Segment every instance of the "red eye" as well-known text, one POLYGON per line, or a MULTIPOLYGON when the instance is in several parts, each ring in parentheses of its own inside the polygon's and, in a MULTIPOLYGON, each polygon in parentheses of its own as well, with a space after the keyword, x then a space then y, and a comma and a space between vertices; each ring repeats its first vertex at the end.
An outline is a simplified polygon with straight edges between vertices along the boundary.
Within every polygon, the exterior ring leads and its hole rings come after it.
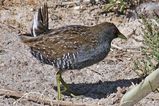
POLYGON ((113 31, 113 34, 117 34, 117 30, 113 29, 112 33, 113 31))

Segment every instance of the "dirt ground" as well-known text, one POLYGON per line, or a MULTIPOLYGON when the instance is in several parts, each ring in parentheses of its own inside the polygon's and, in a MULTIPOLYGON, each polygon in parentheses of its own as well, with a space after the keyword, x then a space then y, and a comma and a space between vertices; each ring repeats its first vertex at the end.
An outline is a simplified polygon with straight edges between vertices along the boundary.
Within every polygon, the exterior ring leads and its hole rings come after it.
MULTIPOLYGON (((116 17, 111 14, 106 15, 102 14, 99 14, 101 11, 100 5, 88 5, 82 4, 78 6, 70 5, 72 6, 54 6, 60 2, 51 2, 51 0, 48 0, 49 10, 49 28, 55 28, 66 25, 87 25, 89 26, 101 23, 106 21, 110 21, 116 24, 119 29, 128 39, 128 40, 115 39, 112 43, 112 47, 110 52, 108 56, 102 61, 92 66, 85 68, 81 70, 70 70, 64 73, 63 76, 64 80, 68 83, 71 89, 79 93, 83 94, 82 96, 72 97, 64 95, 62 97, 64 101, 70 101, 76 103, 81 103, 98 105, 105 106, 118 106, 121 98, 125 92, 131 88, 140 81, 133 69, 133 60, 141 55, 140 48, 142 45, 142 25, 140 21, 137 17, 126 18, 125 16, 116 17)), ((33 15, 37 9, 42 3, 32 2, 27 2, 19 4, 17 3, 13 4, 8 2, 3 5, 3 7, 0 3, 0 89, 5 89, 27 93, 44 95, 48 97, 53 100, 57 99, 56 83, 56 79, 55 75, 57 71, 53 66, 42 64, 31 55, 28 47, 19 41, 18 34, 21 32, 29 32, 33 15)), ((10 97, 6 97, 5 95, 0 95, 0 106, 45 106, 41 103, 32 102, 22 98, 18 99, 10 97)), ((159 106, 159 97, 158 93, 151 93, 146 97, 136 104, 136 106, 159 106)))

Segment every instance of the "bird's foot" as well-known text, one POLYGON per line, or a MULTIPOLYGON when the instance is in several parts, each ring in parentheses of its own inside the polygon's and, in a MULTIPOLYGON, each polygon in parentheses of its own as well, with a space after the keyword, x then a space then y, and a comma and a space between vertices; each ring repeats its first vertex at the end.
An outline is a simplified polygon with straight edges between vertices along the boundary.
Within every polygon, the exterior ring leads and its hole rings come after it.
POLYGON ((61 92, 61 93, 69 95, 72 97, 75 97, 79 95, 79 94, 73 91, 69 88, 67 87, 69 86, 65 87, 64 85, 64 88, 61 92))

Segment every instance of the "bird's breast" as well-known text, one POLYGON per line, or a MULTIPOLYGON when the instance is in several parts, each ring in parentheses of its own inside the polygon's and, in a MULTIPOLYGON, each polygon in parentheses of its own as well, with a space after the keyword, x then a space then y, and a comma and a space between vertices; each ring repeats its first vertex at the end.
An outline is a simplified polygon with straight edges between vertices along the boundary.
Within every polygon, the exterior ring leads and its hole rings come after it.
POLYGON ((85 51, 87 50, 82 50, 77 53, 76 56, 76 60, 74 64, 74 66, 76 69, 80 69, 94 64, 102 60, 106 57, 110 50, 110 45, 101 44, 95 48, 92 48, 92 49, 85 51))

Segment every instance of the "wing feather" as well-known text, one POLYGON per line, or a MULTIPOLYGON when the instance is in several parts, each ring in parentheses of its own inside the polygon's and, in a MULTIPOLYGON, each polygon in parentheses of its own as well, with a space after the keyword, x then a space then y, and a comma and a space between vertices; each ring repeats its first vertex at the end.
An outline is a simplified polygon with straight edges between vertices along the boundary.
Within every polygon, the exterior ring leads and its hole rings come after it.
POLYGON ((64 55, 69 53, 70 54, 76 53, 81 50, 85 49, 88 50, 90 49, 97 44, 95 36, 91 35, 90 36, 90 32, 92 34, 88 29, 90 28, 84 27, 82 25, 82 28, 76 27, 74 25, 73 29, 72 27, 67 27, 66 31, 63 27, 63 30, 61 31, 56 30, 56 32, 53 32, 47 35, 41 36, 42 38, 38 40, 34 40, 30 46, 32 49, 33 50, 39 51, 40 53, 48 58, 53 59, 62 58, 64 55))

